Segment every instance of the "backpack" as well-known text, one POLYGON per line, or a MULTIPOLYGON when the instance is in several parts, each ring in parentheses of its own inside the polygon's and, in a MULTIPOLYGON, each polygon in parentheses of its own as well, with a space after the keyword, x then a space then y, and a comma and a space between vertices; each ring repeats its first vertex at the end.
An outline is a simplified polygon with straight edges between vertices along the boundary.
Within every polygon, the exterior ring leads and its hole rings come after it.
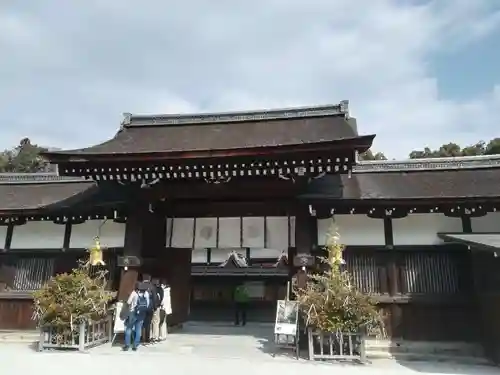
POLYGON ((144 315, 148 311, 149 307, 148 299, 145 291, 138 292, 138 294, 137 303, 135 309, 135 313, 138 315, 144 315))
POLYGON ((153 310, 157 309, 161 304, 161 298, 158 287, 154 285, 151 285, 149 291, 150 289, 150 300, 151 304, 150 308, 153 310))
POLYGON ((160 307, 162 305, 164 298, 164 289, 160 286, 156 286, 156 290, 158 298, 158 305, 155 307, 160 307))

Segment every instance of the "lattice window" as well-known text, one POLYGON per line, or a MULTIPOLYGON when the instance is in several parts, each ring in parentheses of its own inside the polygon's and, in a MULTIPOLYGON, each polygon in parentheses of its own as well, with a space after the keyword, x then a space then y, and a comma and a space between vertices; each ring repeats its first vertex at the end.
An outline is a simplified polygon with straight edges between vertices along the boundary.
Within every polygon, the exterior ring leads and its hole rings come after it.
POLYGON ((35 290, 41 288, 46 281, 48 281, 54 272, 54 258, 21 258, 16 261, 16 269, 13 282, 13 290, 35 290))
POLYGON ((403 257, 402 278, 403 286, 403 292, 410 293, 450 294, 459 292, 459 271, 452 255, 448 253, 432 252, 421 253, 415 252, 407 252, 403 257))
POLYGON ((351 275, 356 286, 359 290, 365 293, 380 293, 380 286, 378 273, 378 269, 375 258, 375 253, 370 254, 345 251, 344 256, 347 269, 351 275))

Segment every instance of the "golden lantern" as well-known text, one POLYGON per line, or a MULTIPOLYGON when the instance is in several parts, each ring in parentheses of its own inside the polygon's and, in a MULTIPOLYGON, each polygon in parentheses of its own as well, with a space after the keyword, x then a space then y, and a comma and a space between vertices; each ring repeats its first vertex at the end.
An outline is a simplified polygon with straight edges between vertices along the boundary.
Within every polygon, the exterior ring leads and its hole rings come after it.
POLYGON ((99 236, 94 237, 94 243, 92 247, 89 248, 90 258, 89 262, 91 266, 96 266, 98 265, 103 266, 106 264, 103 260, 103 249, 101 246, 99 236))

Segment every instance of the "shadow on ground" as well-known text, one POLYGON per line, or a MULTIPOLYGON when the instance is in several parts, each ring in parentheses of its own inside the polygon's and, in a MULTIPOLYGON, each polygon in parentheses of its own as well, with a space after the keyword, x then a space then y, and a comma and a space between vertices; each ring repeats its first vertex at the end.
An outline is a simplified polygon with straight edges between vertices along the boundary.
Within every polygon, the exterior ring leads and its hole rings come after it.
POLYGON ((468 375, 500 373, 500 369, 484 357, 484 354, 481 347, 473 344, 454 342, 421 342, 402 341, 389 348, 389 352, 394 360, 401 366, 418 373, 433 374, 468 375))
POLYGON ((499 374, 500 370, 498 367, 490 365, 478 365, 453 363, 448 361, 446 362, 431 361, 415 360, 398 360, 396 357, 396 362, 403 367, 404 367, 417 373, 430 374, 470 375, 478 375, 499 374))

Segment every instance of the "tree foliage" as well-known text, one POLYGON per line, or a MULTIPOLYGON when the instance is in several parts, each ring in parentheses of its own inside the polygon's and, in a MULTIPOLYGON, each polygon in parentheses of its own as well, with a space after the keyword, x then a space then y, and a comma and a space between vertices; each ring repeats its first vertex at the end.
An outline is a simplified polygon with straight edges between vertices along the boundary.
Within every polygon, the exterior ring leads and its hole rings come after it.
POLYGON ((368 151, 362 154, 360 154, 360 160, 387 160, 386 156, 383 153, 379 152, 374 153, 370 150, 368 150, 368 151))
POLYGON ((83 322, 101 319, 107 315, 108 309, 108 303, 112 297, 112 293, 106 290, 106 270, 96 270, 87 262, 80 265, 69 273, 59 274, 53 277, 39 290, 34 292, 34 316, 40 327, 50 326, 63 335, 77 331, 79 324, 83 322))
POLYGON ((346 270, 342 270, 343 260, 342 254, 345 247, 339 243, 339 236, 333 224, 327 236, 326 256, 321 258, 322 266, 319 272, 308 274, 308 279, 304 288, 295 288, 295 293, 307 325, 318 329, 324 332, 358 332, 363 326, 371 333, 379 333, 382 329, 382 319, 374 299, 358 290, 352 282, 351 276, 346 270))
POLYGON ((48 163, 40 156, 40 153, 48 150, 45 148, 31 143, 30 138, 23 138, 16 147, 0 152, 0 172, 17 173, 33 173, 46 171, 48 167, 48 163))
POLYGON ((486 143, 482 141, 462 148, 461 146, 455 143, 451 142, 447 144, 443 144, 439 149, 433 150, 427 147, 422 150, 414 150, 409 155, 409 159, 426 158, 455 157, 462 156, 492 155, 500 153, 500 138, 496 138, 486 143))

